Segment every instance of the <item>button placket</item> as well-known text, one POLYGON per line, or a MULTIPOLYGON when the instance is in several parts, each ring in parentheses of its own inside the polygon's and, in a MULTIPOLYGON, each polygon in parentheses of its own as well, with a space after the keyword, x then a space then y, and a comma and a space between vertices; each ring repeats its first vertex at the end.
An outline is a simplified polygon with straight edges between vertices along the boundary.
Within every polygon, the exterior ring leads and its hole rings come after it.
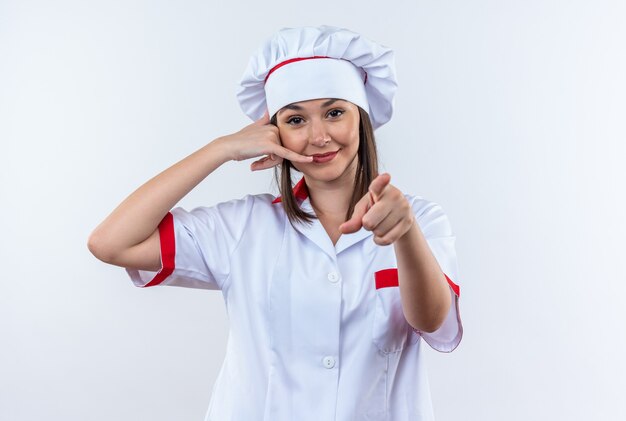
POLYGON ((334 283, 338 282, 340 278, 338 273, 334 271, 332 271, 328 273, 327 278, 329 282, 334 283))
MULTIPOLYGON (((332 355, 328 355, 322 358, 322 365, 327 369, 333 369, 336 365, 336 359, 332 355)), ((339 272, 335 270, 332 270, 327 273, 327 280, 332 284, 338 284, 341 278, 339 272)))
POLYGON ((336 362, 334 357, 330 356, 327 356, 323 358, 323 364, 325 368, 330 369, 334 367, 336 362))

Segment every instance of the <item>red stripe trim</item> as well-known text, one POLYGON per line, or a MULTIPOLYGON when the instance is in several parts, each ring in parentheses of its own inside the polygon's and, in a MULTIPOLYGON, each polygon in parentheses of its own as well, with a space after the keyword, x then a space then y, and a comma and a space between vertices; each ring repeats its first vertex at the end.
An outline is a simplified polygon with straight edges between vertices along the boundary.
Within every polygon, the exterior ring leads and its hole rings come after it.
POLYGON ((293 58, 282 62, 276 65, 271 69, 270 70, 265 78, 264 83, 266 83, 270 75, 276 70, 288 64, 299 61, 314 59, 327 58, 331 58, 327 56, 313 56, 311 57, 297 58, 293 58))
POLYGON ((456 284, 444 273, 444 275, 449 285, 452 289, 457 297, 460 297, 460 287, 456 284))
POLYGON ((398 279, 398 273, 397 268, 393 268, 389 269, 385 269, 380 271, 375 272, 375 281, 376 289, 399 286, 398 279))
MULTIPOLYGON (((303 200, 307 198, 308 196, 308 189, 306 185, 304 177, 302 177, 298 183, 293 187, 293 192, 296 199, 303 200)), ((283 197, 279 196, 272 202, 273 204, 282 202, 282 198, 283 197)))
POLYGON ((163 282, 167 277, 171 275, 175 268, 175 241, 173 215, 169 211, 159 224, 160 248, 161 254, 162 268, 149 283, 148 283, 143 287, 149 287, 157 285, 163 282))
MULTIPOLYGON (((308 57, 294 58, 287 60, 277 64, 271 69, 269 71, 264 80, 264 84, 266 83, 269 77, 273 72, 282 67, 286 65, 291 63, 305 60, 316 59, 327 59, 333 57, 325 56, 311 56, 313 57, 308 57)), ((360 69, 365 73, 364 84, 366 84, 368 76, 367 71, 366 73, 364 69, 360 69)), ((346 59, 341 59, 344 60, 346 59)))
MULTIPOLYGON (((398 275, 397 268, 392 268, 375 272, 375 281, 376 289, 399 286, 398 275)), ((444 273, 444 275, 449 285, 457 296, 460 297, 460 287, 456 284, 444 273)))

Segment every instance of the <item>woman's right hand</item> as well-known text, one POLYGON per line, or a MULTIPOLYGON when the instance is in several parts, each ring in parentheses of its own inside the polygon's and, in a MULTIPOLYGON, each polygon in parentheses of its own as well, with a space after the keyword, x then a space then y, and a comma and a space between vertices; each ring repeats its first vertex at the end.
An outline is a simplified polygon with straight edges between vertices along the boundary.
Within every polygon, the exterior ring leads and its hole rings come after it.
POLYGON ((312 162, 313 157, 301 155, 282 146, 280 141, 279 130, 276 126, 270 124, 270 119, 267 110, 262 118, 247 126, 238 132, 220 138, 221 143, 228 149, 228 154, 232 160, 240 161, 265 155, 264 157, 256 161, 251 164, 251 170, 254 171, 271 168, 281 163, 283 159, 287 159, 291 161, 305 163, 312 162))
POLYGON ((158 228, 165 215, 187 194, 215 170, 229 160, 241 160, 265 156, 250 165, 253 171, 274 167, 280 163, 283 158, 298 162, 312 162, 312 157, 303 156, 283 147, 280 140, 278 128, 271 124, 267 112, 262 118, 236 133, 218 138, 156 175, 137 189, 120 204, 91 234, 88 240, 88 248, 99 260, 122 267, 149 270, 157 270, 161 267, 160 246, 158 228))

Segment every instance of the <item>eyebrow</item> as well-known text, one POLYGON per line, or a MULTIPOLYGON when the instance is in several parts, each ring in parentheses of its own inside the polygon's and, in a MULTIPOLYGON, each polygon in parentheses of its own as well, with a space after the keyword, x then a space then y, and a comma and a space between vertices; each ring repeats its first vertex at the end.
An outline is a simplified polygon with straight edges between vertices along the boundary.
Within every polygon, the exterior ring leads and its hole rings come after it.
MULTIPOLYGON (((280 111, 279 110, 279 114, 283 111, 289 109, 298 111, 303 110, 303 107, 294 104, 290 104, 286 106, 280 111)), ((332 104, 338 100, 339 99, 331 99, 319 105, 321 109, 328 106, 332 104)))

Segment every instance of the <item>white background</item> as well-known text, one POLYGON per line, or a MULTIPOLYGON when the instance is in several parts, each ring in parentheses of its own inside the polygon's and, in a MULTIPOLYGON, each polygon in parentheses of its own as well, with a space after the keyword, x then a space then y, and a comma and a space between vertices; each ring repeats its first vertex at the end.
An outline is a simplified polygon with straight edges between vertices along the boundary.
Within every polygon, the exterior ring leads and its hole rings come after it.
MULTIPOLYGON (((173 288, 135 288, 122 268, 104 264, 89 254, 86 244, 90 232, 131 192, 153 176, 220 135, 236 131, 250 123, 236 103, 235 88, 251 54, 268 35, 285 26, 330 24, 351 29, 395 49, 399 84, 394 119, 376 133, 383 166, 397 187, 443 205, 457 234, 464 340, 452 354, 426 353, 437 420, 623 420, 626 354, 624 253, 626 101, 626 4, 622 1, 399 1, 269 2, 151 1, 0 1, 0 420, 202 420, 225 350, 228 324, 220 292, 173 288)), ((251 173, 246 162, 223 165, 178 204, 188 208, 273 190, 270 172, 251 173)))

